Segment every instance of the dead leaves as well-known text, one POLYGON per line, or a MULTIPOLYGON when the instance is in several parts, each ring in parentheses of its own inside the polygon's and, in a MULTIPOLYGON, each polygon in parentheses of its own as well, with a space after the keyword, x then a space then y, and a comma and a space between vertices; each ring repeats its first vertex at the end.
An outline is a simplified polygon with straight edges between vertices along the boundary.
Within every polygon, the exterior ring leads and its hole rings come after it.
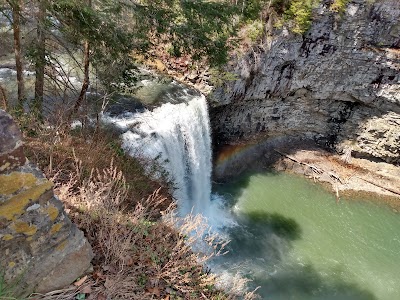
POLYGON ((93 276, 93 279, 97 281, 96 282, 100 281, 104 281, 106 278, 106 276, 101 272, 103 271, 95 271, 92 276, 93 276))
POLYGON ((104 284, 104 287, 107 289, 111 289, 113 285, 113 281, 111 280, 109 279, 111 278, 107 278, 104 284))
POLYGON ((103 293, 99 293, 97 296, 97 300, 107 300, 107 298, 103 293))
POLYGON ((147 292, 151 293, 153 295, 157 296, 157 298, 159 298, 161 293, 160 294, 160 289, 158 287, 155 287, 151 288, 147 288, 147 292))
POLYGON ((88 286, 83 287, 82 291, 81 289, 82 293, 86 294, 90 294, 92 293, 92 289, 90 285, 86 285, 88 286))
POLYGON ((107 300, 107 296, 105 294, 101 293, 96 293, 98 294, 92 294, 87 297, 86 300, 107 300))
POLYGON ((83 277, 74 283, 75 286, 79 287, 85 282, 88 277, 87 275, 83 277))
POLYGON ((126 256, 128 257, 125 257, 124 261, 126 265, 127 266, 129 267, 133 265, 134 263, 134 261, 132 257, 130 256, 126 256))

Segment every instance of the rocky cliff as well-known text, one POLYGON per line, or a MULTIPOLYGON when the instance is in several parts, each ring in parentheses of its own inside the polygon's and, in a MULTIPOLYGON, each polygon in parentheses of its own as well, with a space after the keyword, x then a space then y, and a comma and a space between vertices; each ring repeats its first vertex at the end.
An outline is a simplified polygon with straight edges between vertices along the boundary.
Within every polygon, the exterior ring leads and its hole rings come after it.
POLYGON ((332 1, 323 0, 320 6, 314 10, 312 28, 302 36, 290 33, 284 28, 279 30, 270 28, 271 35, 264 44, 253 49, 238 62, 234 71, 237 75, 237 80, 226 84, 214 93, 214 97, 218 102, 211 112, 215 139, 221 144, 239 144, 253 139, 273 142, 294 139, 303 139, 315 142, 319 145, 341 151, 346 148, 352 150, 353 155, 381 160, 392 163, 400 163, 400 2, 396 0, 351 0, 343 14, 333 13, 329 8, 332 1))
POLYGON ((9 115, 0 109, 0 274, 5 276, 5 280, 13 289, 14 295, 24 295, 34 292, 45 292, 64 287, 72 282, 86 270, 90 267, 90 262, 93 256, 91 248, 81 231, 72 223, 64 212, 62 203, 53 194, 52 185, 35 166, 29 163, 24 155, 22 146, 21 133, 9 115))

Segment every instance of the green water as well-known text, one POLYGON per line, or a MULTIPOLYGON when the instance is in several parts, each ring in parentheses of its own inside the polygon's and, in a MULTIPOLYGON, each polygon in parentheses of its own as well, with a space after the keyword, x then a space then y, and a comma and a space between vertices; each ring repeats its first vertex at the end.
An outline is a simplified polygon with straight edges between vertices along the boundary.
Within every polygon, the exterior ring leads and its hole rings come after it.
POLYGON ((248 175, 235 182, 217 188, 216 192, 228 199, 238 226, 227 230, 232 241, 229 247, 230 252, 218 262, 231 272, 239 272, 253 280, 253 286, 262 286, 257 292, 265 299, 366 299, 393 300, 400 299, 400 215, 392 212, 389 208, 365 201, 351 201, 343 199, 337 204, 334 197, 315 184, 305 179, 285 174, 268 174, 248 175))

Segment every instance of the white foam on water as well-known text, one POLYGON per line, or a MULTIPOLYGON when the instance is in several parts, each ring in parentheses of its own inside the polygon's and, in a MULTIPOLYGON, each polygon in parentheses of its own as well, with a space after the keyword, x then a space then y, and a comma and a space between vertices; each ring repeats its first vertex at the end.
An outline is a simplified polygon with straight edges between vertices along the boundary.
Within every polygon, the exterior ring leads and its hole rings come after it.
MULTIPOLYGON (((106 114, 102 116, 103 122, 112 124, 124 132, 121 136, 122 140, 122 148, 130 155, 151 162, 156 161, 167 173, 174 186, 173 196, 178 202, 179 215, 183 217, 188 214, 200 214, 206 218, 208 224, 211 228, 211 233, 216 231, 222 240, 229 240, 229 234, 223 228, 237 226, 229 210, 224 207, 225 202, 222 196, 211 193, 212 152, 211 143, 211 136, 207 104, 205 97, 201 95, 195 96, 188 90, 183 89, 176 94, 167 94, 167 97, 178 97, 179 104, 166 103, 151 111, 136 113, 124 113, 116 117, 112 117, 106 114)), ((210 262, 211 269, 221 276, 220 286, 231 286, 232 282, 237 282, 239 275, 236 270, 225 271, 215 262, 210 262)), ((205 252, 208 245, 203 245, 201 241, 195 246, 205 252)), ((245 285, 235 289, 246 290, 245 285)), ((151 171, 152 165, 147 165, 148 171, 151 171)))
POLYGON ((140 113, 127 113, 117 117, 103 116, 103 121, 114 124, 124 131, 122 135, 122 148, 133 156, 156 160, 168 174, 174 185, 173 197, 178 201, 180 214, 184 215, 191 212, 195 214, 200 213, 207 217, 211 214, 211 181, 212 161, 210 129, 206 99, 203 95, 195 96, 185 93, 181 93, 184 102, 177 104, 167 103, 153 110, 140 113))

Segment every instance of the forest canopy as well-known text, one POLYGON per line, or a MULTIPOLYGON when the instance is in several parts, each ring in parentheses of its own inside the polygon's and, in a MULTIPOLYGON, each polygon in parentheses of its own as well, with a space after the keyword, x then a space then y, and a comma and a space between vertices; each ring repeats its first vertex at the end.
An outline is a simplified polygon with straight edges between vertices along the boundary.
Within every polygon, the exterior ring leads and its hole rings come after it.
MULTIPOLYGON (((77 112, 82 103, 90 84, 90 77, 93 72, 106 90, 116 86, 112 84, 118 81, 122 83, 135 80, 129 71, 134 67, 135 59, 140 56, 161 55, 164 51, 171 57, 189 57, 190 61, 197 61, 220 70, 229 60, 230 51, 241 43, 241 39, 246 38, 253 42, 259 41, 265 33, 265 21, 272 15, 276 16, 276 26, 285 23, 294 33, 303 34, 310 27, 312 19, 312 10, 321 0, 216 0, 212 1, 192 0, 81 0, 0 0, 0 14, 9 22, 4 26, 13 37, 3 42, 13 43, 18 85, 18 101, 21 108, 28 97, 25 88, 23 69, 27 63, 35 72, 35 88, 33 107, 39 114, 43 109, 43 99, 47 90, 56 91, 60 94, 74 94, 76 99, 71 115, 77 112), (68 79, 69 72, 61 61, 60 55, 66 55, 80 70, 83 75, 81 89, 77 90, 68 79)), ((348 0, 332 0, 331 9, 340 12, 345 6, 348 0)))

